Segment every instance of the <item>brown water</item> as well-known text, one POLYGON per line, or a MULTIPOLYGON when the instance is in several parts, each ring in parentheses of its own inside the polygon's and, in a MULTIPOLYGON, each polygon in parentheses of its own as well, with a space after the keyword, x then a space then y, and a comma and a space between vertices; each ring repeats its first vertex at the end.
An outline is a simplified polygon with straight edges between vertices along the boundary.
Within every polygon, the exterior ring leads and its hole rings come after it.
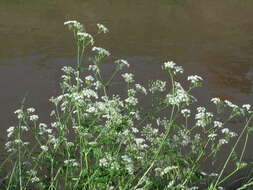
MULTIPOLYGON (((166 60, 172 60, 184 66, 187 74, 199 74, 205 79, 205 87, 196 93, 202 103, 206 104, 210 97, 219 96, 233 101, 238 104, 253 103, 253 0, 247 0, 120 0, 7 0, 0 0, 0 103, 1 138, 5 138, 5 129, 15 123, 12 112, 19 107, 21 100, 26 96, 26 104, 38 108, 42 118, 46 120, 48 109, 48 98, 57 93, 61 65, 73 65, 75 56, 71 35, 63 25, 64 20, 75 19, 86 25, 91 34, 96 23, 103 23, 110 29, 110 33, 103 38, 98 38, 98 45, 109 49, 115 57, 125 58, 131 63, 133 71, 140 75, 139 79, 145 81, 151 76, 164 77, 160 70, 160 64, 166 60)), ((107 75, 111 70, 107 69, 107 75)))

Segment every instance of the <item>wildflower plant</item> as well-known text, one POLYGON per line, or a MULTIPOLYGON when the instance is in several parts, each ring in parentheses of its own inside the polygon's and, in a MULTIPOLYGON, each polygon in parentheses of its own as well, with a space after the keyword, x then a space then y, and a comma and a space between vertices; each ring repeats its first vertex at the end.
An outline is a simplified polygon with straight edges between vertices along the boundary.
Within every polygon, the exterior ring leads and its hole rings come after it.
MULTIPOLYGON (((76 21, 68 21, 64 23, 73 33, 77 49, 77 68, 66 66, 62 68, 61 94, 50 99, 55 108, 50 114, 52 122, 47 124, 39 122, 39 117, 35 113, 35 109, 23 107, 15 112, 19 121, 17 125, 10 127, 7 131, 8 142, 6 144, 6 149, 10 156, 1 164, 1 169, 10 168, 9 172, 4 172, 4 189, 46 189, 50 190, 61 189, 100 189, 151 190, 156 189, 179 190, 189 190, 198 189, 202 186, 210 190, 220 189, 230 177, 248 165, 243 159, 249 135, 252 130, 250 126, 253 115, 252 107, 247 104, 240 107, 228 101, 224 101, 218 98, 214 98, 210 101, 216 106, 217 111, 213 113, 203 106, 194 107, 197 103, 197 99, 191 95, 192 90, 201 86, 203 78, 195 75, 188 77, 188 86, 183 86, 178 80, 178 75, 183 73, 183 68, 172 61, 165 62, 161 67, 168 75, 169 82, 158 80, 150 81, 147 88, 135 82, 134 75, 128 72, 122 73, 123 69, 128 69, 129 63, 125 60, 115 60, 115 70, 109 79, 103 78, 101 65, 105 57, 110 56, 110 52, 102 48, 94 46, 95 42, 91 34, 87 33, 83 25, 76 21), (235 141, 227 158, 221 167, 210 173, 202 171, 201 163, 212 160, 232 139, 235 141), (126 88, 126 95, 122 96, 107 93, 112 81, 117 75, 123 78, 126 88), (230 127, 230 122, 236 117, 244 117, 245 123, 240 134, 236 134, 230 127), (140 95, 147 98, 156 97, 150 101, 151 110, 146 111, 139 102, 140 95), (83 59, 87 52, 92 50, 91 65, 84 65, 83 59), (224 172, 230 162, 235 164, 235 170, 226 176, 224 172), (239 153, 234 150, 245 135, 243 150, 239 153), (34 137, 29 144, 26 137, 28 133, 33 133, 34 137), (226 111, 230 112, 227 118, 222 117, 226 111), (86 76, 83 70, 90 71, 86 76)), ((101 24, 97 24, 97 34, 103 34, 108 32, 107 28, 101 24)), ((244 186, 249 187, 253 182, 253 178, 248 178, 244 186)))

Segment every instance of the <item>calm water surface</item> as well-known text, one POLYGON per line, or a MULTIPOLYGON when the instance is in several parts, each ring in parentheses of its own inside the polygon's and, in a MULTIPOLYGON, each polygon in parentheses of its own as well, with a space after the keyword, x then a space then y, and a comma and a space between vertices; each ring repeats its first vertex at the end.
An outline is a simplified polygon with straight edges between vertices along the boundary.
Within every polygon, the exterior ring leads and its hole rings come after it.
MULTIPOLYGON (((248 103, 253 103, 253 1, 249 0, 155 0, 35 0, 0 0, 0 104, 0 115, 1 139, 5 138, 5 129, 15 123, 12 112, 19 107, 23 97, 27 97, 26 104, 37 107, 42 118, 47 120, 47 113, 50 108, 48 98, 57 94, 59 88, 58 83, 61 75, 60 68, 64 65, 73 65, 75 55, 71 35, 63 25, 64 20, 75 19, 86 25, 90 33, 95 32, 95 23, 105 24, 111 30, 108 35, 97 39, 97 45, 109 49, 115 58, 125 58, 131 63, 133 72, 140 75, 139 80, 144 81, 151 77, 164 78, 164 74, 160 70, 160 64, 166 60, 173 60, 183 66, 188 74, 199 74, 205 79, 205 87, 201 90, 195 92, 202 103, 207 104, 208 99, 214 96, 219 96, 233 101, 239 104, 248 103)), ((109 62, 108 64, 107 75, 111 72, 109 62)))

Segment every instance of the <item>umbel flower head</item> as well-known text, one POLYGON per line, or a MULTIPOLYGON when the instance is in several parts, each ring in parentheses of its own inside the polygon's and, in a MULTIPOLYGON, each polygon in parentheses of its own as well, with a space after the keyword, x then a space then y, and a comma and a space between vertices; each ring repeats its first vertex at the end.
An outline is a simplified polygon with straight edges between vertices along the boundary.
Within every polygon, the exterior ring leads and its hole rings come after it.
POLYGON ((163 69, 171 72, 175 75, 175 74, 180 73, 182 74, 184 70, 183 69, 181 66, 175 65, 177 64, 172 61, 168 61, 164 63, 163 68, 163 69))
POLYGON ((103 24, 99 24, 99 22, 97 25, 98 29, 98 33, 104 33, 104 34, 109 32, 109 31, 103 24))
POLYGON ((64 22, 64 25, 68 26, 69 30, 77 32, 83 32, 84 30, 84 26, 75 20, 72 20, 64 22))

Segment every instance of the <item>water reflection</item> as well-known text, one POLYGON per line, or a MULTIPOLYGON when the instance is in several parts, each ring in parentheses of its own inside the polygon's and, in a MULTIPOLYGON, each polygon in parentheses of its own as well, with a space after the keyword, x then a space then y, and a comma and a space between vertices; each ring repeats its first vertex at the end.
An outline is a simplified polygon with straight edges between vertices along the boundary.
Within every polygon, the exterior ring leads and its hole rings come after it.
MULTIPOLYGON (((210 1, 206 0, 199 1, 189 0, 162 0, 158 1, 148 0, 143 1, 127 0, 75 0, 71 1, 63 0, 40 0, 36 1, 28 0, 17 0, 13 1, 3 0, 0 3, 0 39, 1 43, 0 50, 0 66, 3 73, 0 77, 4 86, 11 88, 14 84, 5 79, 11 75, 15 83, 25 83, 29 81, 41 80, 27 73, 20 80, 17 76, 29 67, 31 73, 40 72, 42 68, 53 75, 57 75, 58 66, 73 58, 74 52, 71 34, 63 27, 63 22, 68 19, 76 19, 84 23, 93 33, 95 23, 100 22, 107 25, 112 32, 108 35, 98 39, 97 44, 108 48, 114 56, 126 58, 133 61, 137 67, 142 67, 141 72, 148 73, 152 72, 162 60, 171 59, 185 66, 189 73, 201 74, 207 81, 209 96, 218 95, 234 99, 239 103, 248 101, 252 98, 253 54, 253 41, 252 37, 253 29, 253 2, 248 0, 242 1, 234 0, 226 1, 214 0, 210 1), (153 64, 147 64, 143 61, 137 61, 148 56, 152 58, 153 64)), ((44 91, 52 91, 49 84, 56 82, 49 80, 42 91, 38 85, 33 86, 33 90, 41 90, 39 97, 44 98, 44 91)), ((11 94, 2 93, 0 99, 6 101, 11 94)), ((15 88, 12 93, 19 94, 21 89, 15 88)))

